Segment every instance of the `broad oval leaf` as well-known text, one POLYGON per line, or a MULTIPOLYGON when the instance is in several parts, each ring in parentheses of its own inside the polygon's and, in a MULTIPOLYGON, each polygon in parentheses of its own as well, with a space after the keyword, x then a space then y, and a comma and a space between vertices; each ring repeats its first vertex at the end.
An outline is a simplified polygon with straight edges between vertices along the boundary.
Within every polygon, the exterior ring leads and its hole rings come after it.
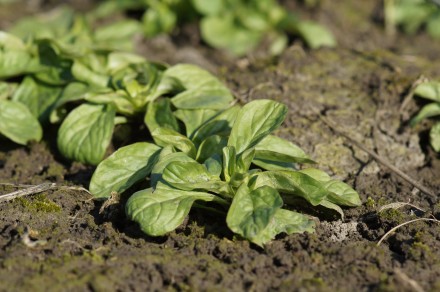
POLYGON ((429 82, 423 83, 417 86, 414 92, 415 95, 431 100, 435 101, 440 102, 440 82, 435 81, 431 81, 429 82))
POLYGON ((144 121, 148 128, 151 133, 159 127, 171 129, 177 132, 180 131, 178 122, 171 109, 171 104, 169 98, 161 98, 163 99, 156 100, 152 102, 148 103, 147 110, 144 119, 144 121))
POLYGON ((296 170, 297 168, 295 163, 287 162, 281 162, 277 161, 254 158, 253 162, 252 163, 261 168, 265 170, 296 170))
POLYGON ((202 162, 211 157, 217 154, 221 154, 222 152, 223 147, 225 147, 227 143, 227 139, 224 137, 216 135, 214 135, 209 137, 202 142, 198 148, 198 151, 196 159, 197 161, 202 162))
POLYGON ((255 243, 260 244, 262 240, 260 238, 261 234, 270 223, 277 211, 282 207, 283 203, 280 195, 275 189, 268 186, 264 186, 251 190, 243 183, 235 195, 227 215, 226 221, 229 228, 234 232, 255 243))
POLYGON ((226 49, 236 55, 239 56, 243 55, 252 50, 259 44, 263 36, 262 32, 252 30, 248 29, 241 25, 239 25, 233 15, 215 15, 204 17, 200 22, 200 29, 203 40, 215 48, 226 49))
POLYGON ((196 149, 193 143, 188 138, 181 134, 171 129, 159 127, 151 133, 155 142, 160 146, 164 147, 170 145, 183 152, 190 156, 192 158, 196 158, 196 149))
POLYGON ((66 104, 69 102, 80 100, 84 99, 85 94, 93 90, 89 86, 83 83, 79 82, 72 82, 67 85, 62 91, 59 98, 53 106, 50 115, 50 119, 49 117, 51 123, 57 123, 67 115, 67 111, 64 106, 66 104))
POLYGON ((314 49, 322 47, 336 47, 336 41, 332 33, 325 27, 317 23, 308 21, 299 21, 295 29, 296 33, 304 40, 308 47, 314 49))
POLYGON ((358 206, 362 204, 358 193, 351 187, 347 184, 341 181, 337 180, 333 180, 328 174, 321 170, 313 168, 308 168, 299 171, 321 182, 324 188, 325 188, 330 192, 326 200, 334 204, 353 207, 358 206))
POLYGON ((272 132, 279 127, 284 120, 287 113, 287 107, 280 103, 270 100, 256 100, 247 104, 239 111, 230 135, 228 142, 228 146, 235 146, 237 154, 241 154, 244 151, 256 145, 272 132))
POLYGON ((171 99, 174 106, 179 109, 205 109, 218 110, 226 108, 231 102, 233 98, 228 89, 224 88, 216 88, 215 82, 213 85, 207 84, 199 88, 194 89, 190 89, 178 94, 171 99))
POLYGON ((191 158, 186 154, 182 152, 170 152, 170 148, 168 147, 164 147, 166 148, 163 148, 159 156, 159 158, 157 162, 154 166, 151 172, 151 187, 155 188, 158 182, 162 180, 162 175, 164 170, 167 166, 169 163, 174 162, 180 161, 185 162, 195 162, 195 160, 191 158))
POLYGON ((186 132, 186 137, 191 137, 196 130, 207 121, 214 116, 218 112, 217 110, 205 109, 188 110, 186 109, 179 109, 174 112, 175 116, 185 124, 186 132))
POLYGON ((184 190, 188 190, 203 189, 209 191, 218 189, 220 185, 225 184, 224 182, 220 181, 219 177, 215 177, 209 173, 205 166, 196 162, 189 162, 173 161, 167 165, 163 172, 162 178, 165 182, 174 187, 180 189, 184 190))
POLYGON ((261 140, 255 147, 255 157, 260 160, 271 161, 285 162, 298 163, 316 163, 311 159, 309 157, 301 148, 291 142, 279 137, 271 135, 269 135, 261 140))
POLYGON ((27 75, 24 79, 14 93, 12 100, 20 102, 26 105, 33 115, 39 119, 41 123, 48 121, 50 113, 60 95, 62 88, 58 87, 50 86, 38 81, 31 77, 27 75))
POLYGON ((164 73, 164 77, 170 77, 178 79, 185 89, 184 91, 176 95, 171 101, 176 108, 185 109, 222 109, 227 107, 234 99, 228 88, 213 75, 197 66, 188 64, 181 64, 168 68, 164 73))
POLYGON ((212 194, 201 192, 193 192, 178 190, 170 190, 172 189, 163 190, 159 188, 154 191, 150 188, 145 190, 139 191, 132 195, 127 202, 125 210, 128 218, 138 223, 142 231, 151 236, 160 236, 172 231, 182 224, 185 218, 188 214, 193 204, 197 200, 208 201, 212 201, 216 198, 212 194))
POLYGON ((237 104, 223 111, 205 123, 201 125, 199 129, 195 131, 191 139, 195 145, 198 145, 204 140, 211 136, 216 135, 225 136, 229 136, 234 123, 240 108, 237 104))
POLYGON ((40 141, 42 137, 42 129, 36 117, 35 118, 26 106, 18 102, 0 99, 0 133, 16 143, 24 145, 33 140, 40 141))
POLYGON ((108 105, 101 105, 83 104, 71 112, 64 121, 59 129, 57 142, 59 150, 66 158, 85 163, 96 165, 103 159, 106 150, 111 140, 114 126, 115 111, 113 107, 108 105))
POLYGON ((307 216, 296 212, 284 209, 278 209, 270 222, 266 228, 261 232, 257 238, 254 238, 253 242, 257 245, 262 246, 266 243, 275 238, 275 236, 281 233, 285 233, 289 235, 295 233, 302 233, 306 232, 313 233, 315 226, 315 222, 307 216))
POLYGON ((322 183, 311 177, 298 171, 289 171, 285 170, 283 171, 269 171, 257 173, 251 178, 250 183, 251 188, 254 189, 264 186, 270 186, 282 193, 298 196, 304 198, 314 206, 318 205, 323 200, 331 193, 323 187, 322 183))
POLYGON ((430 142, 433 148, 436 152, 440 152, 440 123, 437 123, 431 128, 430 133, 430 142))
POLYGON ((91 179, 89 190, 95 197, 100 198, 109 197, 112 192, 122 193, 134 184, 139 181, 146 178, 151 172, 157 161, 161 148, 153 144, 144 142, 139 142, 120 148, 107 158, 100 163, 96 169, 91 179))
POLYGON ((440 102, 435 102, 433 103, 432 103, 425 105, 411 121, 411 124, 412 126, 418 123, 423 120, 423 119, 440 115, 440 102))

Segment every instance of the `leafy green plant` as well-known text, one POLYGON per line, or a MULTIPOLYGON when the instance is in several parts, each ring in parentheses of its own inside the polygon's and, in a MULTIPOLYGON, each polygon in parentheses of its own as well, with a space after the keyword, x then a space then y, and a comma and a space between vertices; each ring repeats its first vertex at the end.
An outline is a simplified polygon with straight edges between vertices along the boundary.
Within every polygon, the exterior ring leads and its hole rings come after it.
MULTIPOLYGON (((429 103, 422 108, 418 113, 411 121, 412 127, 421 121, 426 118, 435 117, 440 117, 440 82, 432 81, 424 83, 417 86, 414 93, 418 96, 434 102, 429 103)), ((440 123, 438 120, 433 126, 430 131, 430 141, 431 145, 436 152, 440 152, 440 123)))
POLYGON ((116 124, 129 123, 148 119, 147 111, 153 114, 157 109, 148 105, 159 97, 166 94, 170 102, 158 104, 165 110, 171 106, 183 110, 204 110, 207 116, 227 106, 234 100, 228 89, 216 78, 207 72, 195 66, 183 64, 168 68, 164 65, 150 62, 139 56, 114 50, 116 37, 109 42, 110 35, 106 28, 92 32, 83 17, 73 17, 68 10, 62 10, 59 16, 52 20, 54 24, 60 24, 53 30, 32 32, 24 29, 34 23, 37 28, 41 19, 26 20, 18 24, 12 31, 23 32, 22 39, 6 32, 0 32, 0 80, 4 80, 0 85, 0 114, 3 118, 0 125, 0 133, 18 144, 25 144, 31 140, 40 140, 42 136, 41 124, 54 123, 61 123, 57 138, 59 150, 66 158, 90 164, 98 164, 103 158, 110 142, 116 124), (18 77, 22 79, 18 84, 14 82, 18 77), (71 16, 71 21, 65 21, 71 16))
POLYGON ((406 34, 415 34, 420 28, 425 27, 429 35, 434 38, 440 38, 440 2, 433 0, 384 0, 385 22, 388 32, 393 33, 396 27, 400 27, 406 34))
POLYGON ((333 47, 337 44, 332 34, 324 27, 314 22, 301 20, 296 16, 285 9, 274 0, 214 0, 210 1, 196 0, 170 0, 164 1, 147 0, 143 1, 129 1, 125 2, 115 1, 108 1, 96 10, 95 15, 103 16, 122 9, 138 9, 142 7, 145 11, 142 17, 143 31, 148 38, 163 33, 171 33, 179 23, 200 19, 199 24, 203 40, 214 48, 224 49, 238 56, 243 55, 255 49, 265 38, 269 40, 271 44, 269 48, 270 53, 274 55, 280 54, 286 47, 289 35, 299 36, 309 47, 314 48, 325 46, 333 47))
POLYGON ((312 168, 297 170, 297 163, 315 163, 297 145, 271 134, 282 124, 287 112, 286 106, 272 100, 257 100, 240 107, 235 105, 213 115, 205 110, 187 111, 177 110, 173 116, 167 106, 169 99, 163 98, 152 103, 153 108, 167 108, 165 115, 150 115, 147 124, 152 131, 153 143, 142 142, 122 147, 98 165, 90 184, 90 191, 96 198, 108 198, 112 192, 123 193, 139 181, 149 180, 150 187, 132 194, 126 205, 126 213, 129 218, 137 222, 145 233, 154 236, 164 235, 178 227, 192 208, 199 208, 225 214, 228 227, 235 233, 258 245, 263 245, 280 233, 313 232, 314 222, 310 217, 291 210, 288 206, 295 206, 300 198, 312 205, 332 209, 344 215, 340 206, 359 206, 360 202, 358 194, 345 183, 331 179, 325 172, 312 168), (184 123, 185 129, 177 130, 174 116, 184 123))

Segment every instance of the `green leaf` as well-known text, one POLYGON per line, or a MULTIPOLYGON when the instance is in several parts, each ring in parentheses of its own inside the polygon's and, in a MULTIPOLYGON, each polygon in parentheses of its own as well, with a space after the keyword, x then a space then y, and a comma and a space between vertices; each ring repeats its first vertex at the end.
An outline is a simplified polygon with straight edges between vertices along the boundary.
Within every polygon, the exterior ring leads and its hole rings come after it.
POLYGON ((48 84, 55 85, 64 85, 67 83, 72 82, 74 78, 73 78, 71 70, 72 64, 72 59, 61 56, 59 48, 55 45, 53 40, 47 39, 37 40, 36 43, 38 50, 38 55, 40 64, 45 66, 42 70, 35 74, 35 78, 48 84))
POLYGON ((133 38, 136 33, 140 31, 141 27, 138 21, 129 19, 124 19, 124 20, 113 22, 104 26, 98 27, 94 32, 94 38, 97 44, 100 49, 106 48, 107 49, 119 50, 130 51, 133 49, 133 38))
POLYGON ((0 81, 0 99, 7 99, 13 95, 18 86, 18 84, 16 83, 7 82, 3 81, 0 81))
POLYGON ((421 121, 426 118, 432 117, 440 115, 440 102, 435 102, 437 103, 431 103, 424 106, 412 120, 411 118, 410 124, 413 126, 421 121))
POLYGON ((103 159, 106 150, 111 140, 114 126, 115 111, 112 106, 102 105, 83 104, 71 112, 64 121, 59 129, 57 142, 59 150, 66 158, 85 163, 96 165, 103 159))
POLYGON ((235 173, 236 171, 236 152, 234 147, 232 146, 227 146, 223 148, 223 171, 224 181, 229 182, 235 173))
POLYGON ((144 33, 146 37, 153 37, 162 33, 169 33, 173 30, 175 26, 177 21, 177 17, 174 11, 171 10, 167 5, 160 2, 156 1, 154 6, 150 7, 144 14, 142 18, 144 33))
POLYGON ((190 89, 178 94, 171 100, 174 106, 179 109, 205 109, 218 110, 226 108, 231 102, 234 99, 227 89, 223 88, 215 88, 215 82, 213 85, 207 84, 203 87, 196 89, 190 89))
POLYGON ((323 187, 322 183, 303 173, 296 171, 265 171, 267 172, 256 173, 252 178, 250 183, 252 190, 264 186, 270 186, 282 193, 298 196, 304 198, 314 206, 318 205, 323 200, 328 196, 329 192, 323 187))
POLYGON ((225 4, 223 0, 212 0, 208 1, 202 0, 192 0, 191 2, 194 7, 197 11, 198 12, 203 15, 217 15, 221 13, 224 9, 225 4))
POLYGON ((213 135, 225 136, 229 136, 230 133, 235 120, 240 109, 241 108, 237 105, 224 110, 220 113, 202 125, 200 127, 197 131, 196 130, 191 138, 195 145, 199 145, 202 141, 213 135))
POLYGON ((226 138, 221 136, 215 135, 213 135, 204 140, 200 145, 198 149, 196 160, 200 162, 202 162, 216 154, 220 154, 222 153, 222 149, 226 146, 227 142, 226 138))
POLYGON ((177 119, 174 117, 171 107, 170 99, 166 98, 163 98, 149 103, 147 107, 147 111, 144 118, 144 121, 148 128, 150 132, 152 132, 159 127, 166 128, 179 132, 180 131, 177 119))
POLYGON ((92 85, 99 87, 107 87, 109 83, 109 79, 110 77, 100 72, 96 72, 91 68, 82 62, 78 60, 76 60, 73 64, 72 69, 71 67, 72 73, 72 75, 79 81, 92 85))
POLYGON ((16 143, 24 145, 33 140, 40 141, 42 137, 42 129, 37 119, 32 114, 25 105, 18 102, 0 99, 0 133, 16 143))
POLYGON ((159 156, 159 158, 157 162, 154 166, 151 172, 151 178, 150 176, 151 181, 150 183, 151 187, 155 188, 158 182, 162 180, 162 175, 164 170, 167 166, 169 163, 174 162, 182 161, 183 162, 195 162, 195 160, 191 158, 186 154, 182 152, 170 152, 170 148, 173 149, 170 147, 164 147, 159 156))
POLYGON ((27 75, 16 90, 13 95, 12 100, 25 104, 35 117, 37 117, 41 123, 46 122, 52 109, 60 94, 63 88, 50 86, 35 80, 31 77, 27 75))
POLYGON ((106 104, 114 106, 117 112, 127 116, 132 116, 136 114, 139 110, 132 102, 132 101, 126 92, 119 90, 115 92, 107 89, 96 90, 96 92, 92 91, 82 95, 79 95, 78 98, 83 98, 87 101, 91 103, 100 104, 106 105, 106 104))
POLYGON ((234 232, 255 243, 260 245, 266 242, 265 239, 260 238, 265 229, 270 223, 278 209, 281 209, 283 202, 280 195, 275 189, 268 186, 264 186, 251 190, 244 184, 238 189, 227 215, 226 221, 229 228, 234 232))
POLYGON ((440 152, 440 122, 438 122, 431 128, 430 133, 430 142, 433 148, 436 152, 440 152))
POLYGON ((158 159, 161 148, 153 144, 144 142, 139 142, 120 148, 107 158, 100 163, 96 169, 91 179, 89 190, 96 198, 103 198, 110 197, 112 192, 116 192, 120 194, 136 183, 146 178, 151 172, 158 159))
POLYGON ((284 209, 277 209, 272 219, 266 228, 260 232, 258 238, 255 238, 253 242, 258 245, 261 246, 266 243, 275 238, 275 236, 281 233, 285 233, 289 235, 295 233, 300 233, 307 232, 312 233, 314 232, 315 224, 313 220, 306 216, 302 214, 288 210, 284 209))
POLYGON ((209 173, 214 176, 219 177, 220 177, 221 174, 223 169, 222 164, 222 159, 220 155, 215 155, 209 158, 204 161, 204 164, 209 173))
POLYGON ((426 25, 426 29, 429 35, 434 38, 439 39, 440 39, 440 12, 437 12, 435 16, 428 20, 427 24, 426 25))
POLYGON ((287 162, 281 162, 277 161, 254 158, 253 162, 252 163, 261 168, 265 170, 295 170, 297 169, 295 163, 287 162))
POLYGON ((202 192, 193 192, 178 190, 163 190, 159 188, 154 191, 150 188, 145 190, 139 191, 129 198, 126 205, 126 213, 128 218, 138 223, 142 231, 151 236, 160 236, 172 231, 182 224, 185 218, 188 214, 193 204, 196 200, 200 200, 209 202, 214 200, 215 196, 211 194, 202 192))
POLYGON ((255 146, 255 157, 260 160, 268 160, 281 162, 304 163, 316 163, 307 156, 303 150, 296 145, 284 139, 272 135, 268 135, 255 146))
POLYGON ((30 55, 29 53, 23 50, 3 51, 0 48, 0 78, 8 78, 25 74, 26 73, 32 73, 37 72, 42 69, 39 65, 38 60, 30 55))
POLYGON ((247 173, 255 156, 255 150, 256 149, 252 148, 245 151, 236 158, 236 172, 241 173, 247 173))
POLYGON ((342 220, 344 220, 344 213, 342 209, 337 205, 327 200, 322 200, 319 205, 324 207, 328 209, 334 210, 335 211, 340 215, 342 220))
POLYGON ((77 82, 72 82, 62 89, 60 96, 54 105, 50 114, 50 122, 53 123, 59 122, 62 119, 67 115, 67 109, 63 106, 69 102, 76 101, 84 99, 85 94, 91 90, 89 86, 83 83, 77 82))
POLYGON ((234 99, 227 87, 214 76, 207 71, 202 69, 197 66, 188 64, 181 64, 168 68, 164 73, 164 77, 171 77, 177 79, 185 89, 184 91, 174 96, 171 101, 176 108, 181 109, 225 109, 234 99))
POLYGON ((170 145, 181 151, 185 153, 192 158, 196 158, 196 149, 194 145, 188 138, 181 134, 171 129, 158 127, 151 134, 155 142, 160 146, 164 147, 170 145))
POLYGON ((217 193, 224 192, 228 192, 227 183, 221 181, 219 177, 215 177, 207 170, 205 166, 196 162, 189 162, 171 161, 166 167, 163 172, 162 179, 168 184, 178 189, 189 191, 194 190, 203 190, 217 193))
POLYGON ((417 86, 414 92, 415 95, 431 100, 435 101, 440 102, 440 82, 432 81, 431 82, 423 83, 417 86))
POLYGON ((203 40, 214 48, 225 49, 229 51, 233 54, 239 56, 243 55, 254 49, 260 42, 263 36, 263 33, 259 31, 253 31, 237 24, 237 22, 233 15, 226 14, 218 16, 217 15, 205 17, 200 21, 200 29, 203 40))
POLYGON ((314 49, 322 47, 336 47, 336 41, 332 33, 326 28, 317 23, 313 22, 306 21, 302 21, 297 24, 296 30, 297 34, 301 37, 310 48, 314 49))
POLYGON ((300 172, 306 174, 315 179, 322 182, 323 187, 329 191, 330 193, 326 199, 330 202, 339 205, 354 207, 359 206, 362 204, 360 200, 359 194, 352 188, 344 182, 337 180, 332 180, 324 171, 317 169, 311 168, 300 170, 300 172))
POLYGON ((186 132, 186 136, 189 137, 202 125, 211 118, 218 112, 217 110, 205 109, 189 110, 183 109, 179 109, 174 112, 175 116, 185 124, 186 132))
POLYGON ((228 146, 235 146, 237 154, 241 154, 244 151, 256 145, 267 136, 281 125, 287 113, 287 107, 280 103, 270 100, 255 100, 245 105, 238 114, 231 132, 228 142, 228 146))

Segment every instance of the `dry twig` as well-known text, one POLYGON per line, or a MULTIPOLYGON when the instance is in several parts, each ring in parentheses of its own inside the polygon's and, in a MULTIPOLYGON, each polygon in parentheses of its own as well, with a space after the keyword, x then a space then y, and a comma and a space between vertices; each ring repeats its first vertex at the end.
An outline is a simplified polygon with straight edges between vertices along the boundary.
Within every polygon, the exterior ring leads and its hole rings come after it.
POLYGON ((440 220, 438 220, 434 218, 419 218, 417 219, 411 220, 398 225, 389 230, 388 232, 384 234, 377 244, 377 246, 381 246, 379 245, 393 232, 399 228, 408 224, 413 223, 419 221, 432 221, 438 223, 440 223, 440 220))
POLYGON ((35 194, 54 189, 71 190, 84 191, 90 194, 88 190, 82 187, 77 187, 59 186, 55 183, 43 183, 39 185, 17 185, 9 183, 0 183, 0 185, 10 186, 17 187, 25 187, 25 189, 20 190, 16 191, 6 194, 0 195, 0 203, 2 202, 9 201, 21 197, 35 194))

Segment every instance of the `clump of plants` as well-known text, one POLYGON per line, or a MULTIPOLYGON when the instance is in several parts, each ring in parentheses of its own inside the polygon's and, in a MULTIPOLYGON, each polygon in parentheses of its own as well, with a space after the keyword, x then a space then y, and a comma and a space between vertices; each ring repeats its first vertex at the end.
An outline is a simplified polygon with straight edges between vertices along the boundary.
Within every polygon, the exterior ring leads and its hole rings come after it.
MULTIPOLYGON (((423 83, 417 86, 414 93, 417 96, 430 101, 432 102, 427 104, 422 107, 422 108, 417 114, 411 121, 412 126, 427 118, 431 118, 440 117, 440 82, 431 81, 429 82, 423 83)), ((430 143, 433 148, 436 152, 440 152, 440 121, 436 121, 430 130, 430 143)))
MULTIPOLYGON (((229 91, 219 80, 203 69, 190 65, 179 65, 169 68, 162 64, 150 62, 139 56, 113 49, 117 39, 108 40, 112 34, 105 32, 108 28, 93 31, 83 17, 74 16, 69 10, 62 10, 58 17, 49 21, 54 29, 40 30, 34 34, 24 29, 33 23, 37 28, 42 19, 26 20, 18 24, 12 31, 22 32, 22 38, 6 32, 0 32, 0 134, 19 144, 25 144, 32 140, 40 141, 42 134, 42 126, 51 123, 61 123, 58 133, 57 142, 59 150, 66 158, 90 164, 97 164, 102 160, 109 145, 116 125, 141 122, 155 110, 156 104, 150 105, 159 97, 166 94, 169 103, 160 103, 163 111, 172 106, 178 109, 176 116, 192 110, 202 110, 207 117, 228 106, 234 100, 229 91)), ((121 44, 126 40, 124 35, 121 44)))
POLYGON ((185 127, 179 131, 174 116, 170 111, 168 99, 157 99, 155 109, 146 121, 151 131, 154 143, 142 142, 122 147, 98 165, 90 184, 90 191, 98 198, 107 198, 114 192, 123 193, 139 181, 148 181, 150 187, 134 193, 129 199, 125 208, 127 216, 138 223, 144 232, 153 236, 160 236, 177 228, 188 214, 191 208, 205 209, 226 215, 226 225, 236 234, 258 245, 263 245, 280 233, 314 232, 314 222, 311 217, 294 211, 290 208, 297 206, 299 198, 311 205, 332 209, 343 215, 342 206, 357 206, 361 204, 358 194, 345 183, 332 179, 323 171, 313 168, 298 170, 298 163, 315 163, 297 145, 271 134, 281 125, 287 113, 287 106, 271 100, 257 100, 242 106, 234 105, 208 118, 200 111, 188 111, 178 114, 185 127), (167 109, 155 114, 161 108, 167 109))
POLYGON ((436 0, 384 0, 385 24, 389 33, 393 33, 396 28, 401 28, 404 33, 409 34, 414 34, 422 28, 425 28, 429 35, 434 38, 440 38, 440 2, 436 0))
MULTIPOLYGON (((42 127, 50 123, 60 123, 57 139, 58 148, 66 158, 90 164, 98 164, 90 184, 90 191, 98 200, 133 190, 142 181, 150 187, 133 193, 125 206, 127 216, 138 223, 144 232, 153 236, 165 235, 179 226, 193 207, 223 214, 227 225, 234 233, 260 246, 268 242, 280 233, 314 232, 314 220, 309 216, 298 212, 302 204, 333 210, 343 216, 342 206, 360 206, 359 195, 347 184, 330 178, 325 172, 314 168, 300 169, 299 164, 314 163, 298 146, 273 134, 283 121, 287 113, 287 106, 271 100, 257 100, 240 107, 226 86, 208 72, 194 65, 183 64, 171 66, 150 62, 137 55, 117 50, 118 46, 128 49, 131 37, 138 29, 138 23, 130 21, 93 30, 90 22, 95 16, 76 15, 67 9, 62 9, 45 18, 24 19, 8 32, 0 32, 0 135, 20 144, 42 139, 42 127), (143 123, 150 133, 145 133, 144 141, 122 147, 103 160, 117 124, 136 124, 143 123)), ((206 10, 207 16, 217 18, 222 14, 213 13, 215 7, 196 1, 191 1, 206 10)), ((235 7, 232 1, 217 1, 218 8, 235 7)), ((260 9, 272 1, 250 2, 260 9)), ((248 18, 249 23, 258 23, 259 16, 248 18)), ((158 5, 177 2, 147 1, 158 5)), ((253 14, 246 10, 245 16, 253 14)))
POLYGON ((144 34, 149 37, 164 33, 170 33, 181 23, 198 20, 202 39, 212 47, 226 50, 238 56, 248 53, 256 48, 265 38, 270 41, 269 52, 273 55, 280 54, 287 46, 289 36, 296 36, 302 39, 309 47, 314 48, 325 46, 334 47, 336 42, 332 34, 324 27, 315 22, 309 21, 304 21, 278 4, 276 0, 214 0, 210 1, 196 0, 174 0, 160 1, 152 0, 123 2, 110 0, 106 2, 95 11, 95 15, 102 17, 121 10, 132 10, 141 9, 145 10, 141 20, 144 34))

